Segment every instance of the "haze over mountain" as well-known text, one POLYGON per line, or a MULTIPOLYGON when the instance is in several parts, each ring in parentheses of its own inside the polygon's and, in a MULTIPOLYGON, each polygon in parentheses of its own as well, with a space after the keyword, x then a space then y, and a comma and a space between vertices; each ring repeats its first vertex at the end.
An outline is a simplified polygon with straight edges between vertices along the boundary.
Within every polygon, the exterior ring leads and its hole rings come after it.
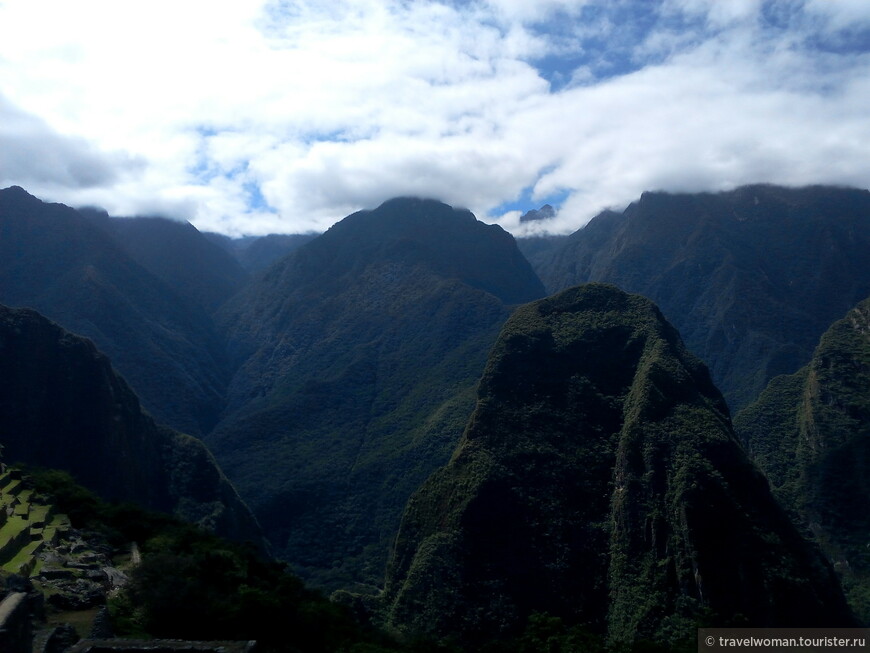
POLYGON ((649 300, 607 285, 588 284, 521 307, 508 319, 491 353, 478 391, 477 406, 449 463, 433 474, 407 504, 381 602, 387 624, 409 635, 421 632, 477 650, 484 644, 521 633, 530 615, 541 612, 605 636, 614 645, 647 638, 669 647, 688 642, 694 647, 697 625, 704 621, 724 625, 828 627, 853 623, 833 572, 817 549, 804 542, 770 494, 765 477, 749 461, 733 433, 724 402, 703 364, 685 349, 678 335, 649 300))
POLYGON ((11 306, 30 306, 73 332, 93 339, 141 397, 144 407, 160 421, 193 435, 210 431, 223 404, 227 373, 224 355, 210 318, 195 302, 188 301, 133 260, 112 238, 75 210, 61 204, 46 204, 16 186, 0 191, 0 301, 11 306))
POLYGON ((433 469, 447 460, 473 407, 473 388, 481 372, 487 352, 512 306, 544 295, 544 289, 506 231, 477 221, 472 214, 434 201, 405 198, 390 201, 374 210, 353 214, 272 267, 224 306, 221 320, 237 370, 230 386, 227 415, 207 439, 219 461, 261 520, 278 552, 310 577, 335 586, 361 580, 373 585, 380 584, 388 547, 406 499, 433 469))
POLYGON ((866 299, 825 331, 809 364, 793 375, 776 377, 756 401, 735 416, 735 426, 749 453, 769 478, 775 496, 789 511, 797 525, 811 534, 834 563, 852 606, 864 623, 870 623, 870 549, 866 540, 870 529, 870 369, 870 299, 866 299))
POLYGON ((248 272, 255 273, 265 269, 273 263, 316 237, 317 233, 295 234, 270 234, 265 236, 255 237, 231 238, 222 234, 212 233, 205 234, 209 240, 222 248, 233 256, 248 272))
POLYGON ((203 309, 210 314, 244 285, 249 275, 239 262, 224 249, 213 242, 189 223, 157 217, 113 218, 104 212, 84 209, 79 211, 112 238, 133 260, 165 283, 183 299, 203 309))
POLYGON ((0 306, 0 437, 5 461, 61 469, 70 472, 79 482, 109 500, 132 502, 147 508, 167 512, 231 538, 263 545, 259 526, 201 441, 157 424, 143 412, 133 391, 113 370, 110 363, 89 340, 74 335, 34 311, 0 306))
POLYGON ((689 349, 705 361, 732 409, 738 409, 754 399, 774 375, 794 372, 808 361, 823 331, 870 292, 870 191, 818 186, 792 189, 772 186, 747 186, 730 192, 715 194, 646 193, 621 213, 605 211, 548 253, 546 241, 529 243, 538 273, 551 293, 588 280, 608 282, 653 299, 681 334, 689 349))

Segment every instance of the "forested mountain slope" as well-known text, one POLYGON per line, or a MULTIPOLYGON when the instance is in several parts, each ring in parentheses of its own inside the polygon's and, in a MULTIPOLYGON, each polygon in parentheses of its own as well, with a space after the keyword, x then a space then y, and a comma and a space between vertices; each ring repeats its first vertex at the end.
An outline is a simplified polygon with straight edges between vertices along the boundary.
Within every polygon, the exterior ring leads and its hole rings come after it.
POLYGON ((507 232, 478 222, 473 215, 430 200, 395 199, 372 211, 356 212, 278 263, 223 307, 222 322, 237 371, 230 387, 228 415, 206 441, 263 524, 277 551, 309 578, 332 588, 356 582, 380 584, 387 552, 406 499, 433 470, 447 460, 473 407, 473 390, 497 332, 515 304, 543 296, 543 287, 507 232))
POLYGON ((769 477, 774 494, 788 509, 797 525, 811 533, 834 564, 853 607, 865 624, 870 623, 870 549, 867 544, 870 531, 870 303, 869 299, 862 302, 829 328, 821 339, 810 363, 795 374, 774 378, 758 400, 735 416, 735 426, 750 454, 769 477))
POLYGON ((826 328, 870 292, 870 191, 828 187, 783 188, 772 186, 747 186, 730 192, 691 194, 646 193, 623 212, 603 212, 552 252, 535 254, 536 269, 550 292, 588 281, 608 282, 652 299, 679 331, 690 350, 704 360, 733 411, 751 402, 775 375, 794 372, 808 361, 819 338, 826 328))
POLYGON ((211 314, 247 282, 249 274, 231 254, 201 233, 190 223, 156 217, 115 218, 96 210, 80 210, 82 214, 111 237, 135 261, 162 281, 187 302, 191 302, 211 314))
POLYGON ((147 508, 164 511, 239 541, 250 540, 262 546, 262 535, 256 521, 218 467, 212 456, 199 440, 155 423, 151 417, 143 413, 134 393, 89 340, 76 336, 31 310, 0 307, 0 440, 6 461, 67 470, 81 483, 109 500, 132 502, 147 508))
POLYGON ((64 205, 44 203, 17 187, 0 190, 0 302, 10 306, 31 307, 71 331, 94 340, 141 397, 144 407, 163 423, 195 435, 210 431, 223 405, 228 372, 220 342, 206 313, 191 302, 185 302, 178 294, 134 261, 108 236, 78 212, 64 205))
POLYGON ((600 283, 571 289, 519 308, 505 325, 491 353, 478 392, 477 407, 450 462, 431 476, 407 504, 381 601, 386 623, 408 635, 421 632, 477 650, 485 643, 519 634, 532 614, 543 613, 600 634, 614 644, 649 639, 670 647, 686 641, 694 648, 697 624, 811 627, 853 623, 833 572, 818 550, 802 539, 770 493, 766 479, 746 456, 733 433, 725 404, 702 363, 686 350, 678 335, 649 300, 600 283))
POLYGON ((209 232, 202 234, 211 242, 220 247, 236 259, 243 268, 250 273, 256 273, 266 269, 273 263, 317 237, 317 233, 293 234, 270 234, 263 236, 249 236, 238 238, 231 238, 225 235, 209 232))

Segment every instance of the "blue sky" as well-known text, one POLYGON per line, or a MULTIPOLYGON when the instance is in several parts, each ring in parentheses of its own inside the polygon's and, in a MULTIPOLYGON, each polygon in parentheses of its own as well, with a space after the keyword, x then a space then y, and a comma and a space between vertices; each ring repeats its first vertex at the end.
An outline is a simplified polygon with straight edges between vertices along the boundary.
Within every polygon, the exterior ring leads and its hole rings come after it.
POLYGON ((622 208, 646 190, 718 191, 749 183, 870 185, 870 2, 863 0, 485 0, 472 1, 274 0, 214 4, 203 0, 156 0, 140 5, 99 0, 0 0, 0 187, 17 183, 43 199, 77 205, 101 205, 114 215, 164 214, 232 235, 321 230, 350 213, 401 194, 434 197, 472 210, 481 218, 520 234, 519 215, 548 201, 560 210, 553 222, 524 228, 571 232, 604 208, 622 208))

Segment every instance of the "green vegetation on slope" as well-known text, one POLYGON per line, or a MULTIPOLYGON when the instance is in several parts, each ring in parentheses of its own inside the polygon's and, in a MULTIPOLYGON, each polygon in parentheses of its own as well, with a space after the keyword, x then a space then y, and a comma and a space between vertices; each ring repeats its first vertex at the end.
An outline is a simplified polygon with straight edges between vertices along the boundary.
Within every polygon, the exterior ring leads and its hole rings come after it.
POLYGON ((867 543, 870 532, 870 302, 868 298, 831 326, 821 339, 810 364, 795 374, 774 379, 756 402, 736 416, 735 425, 750 454, 769 477, 774 494, 787 507, 794 522, 817 540, 841 577, 850 604, 865 624, 870 624, 870 550, 867 543))
POLYGON ((34 311, 0 306, 0 439, 7 461, 63 469, 74 475, 83 484, 107 499, 134 502, 153 510, 163 510, 232 538, 262 542, 260 527, 201 441, 157 424, 143 411, 135 394, 90 341, 74 335, 34 311))
POLYGON ((92 339, 136 391, 148 411, 163 423, 197 436, 211 429, 223 404, 228 374, 224 353, 211 319, 195 302, 182 300, 171 287, 141 267, 108 236, 78 212, 64 205, 44 203, 17 187, 0 190, 0 303, 10 306, 33 308, 70 331, 92 339))
POLYGON ((262 653, 282 653, 338 651, 368 653, 405 650, 384 635, 360 623, 346 609, 309 590, 281 564, 262 559, 252 548, 236 544, 164 515, 148 512, 131 505, 108 504, 77 484, 63 471, 34 469, 29 471, 36 488, 69 514, 75 527, 98 533, 117 549, 139 542, 143 561, 131 569, 129 584, 109 602, 115 631, 118 636, 174 638, 208 640, 256 640, 262 653))
POLYGON ((281 261, 224 307, 223 317, 239 366, 232 383, 228 415, 208 439, 209 445, 265 528, 276 553, 307 579, 326 589, 376 587, 381 583, 388 552, 406 500, 435 468, 447 461, 474 406, 473 391, 493 341, 511 309, 508 303, 542 296, 543 288, 505 231, 479 222, 470 214, 433 201, 406 199, 390 201, 375 210, 353 214, 281 261))
POLYGON ((734 412, 754 400, 774 376, 794 372, 807 363, 824 329, 870 293, 870 194, 865 190, 828 187, 786 188, 756 185, 716 194, 645 193, 622 213, 604 212, 553 249, 534 254, 535 267, 550 292, 589 281, 607 282, 652 299, 678 330, 689 349, 709 366, 713 378, 734 412))
POLYGON ((105 213, 90 208, 78 211, 109 236, 135 261, 164 283, 186 302, 197 306, 211 315, 219 306, 242 287, 249 277, 248 273, 230 253, 209 239, 189 223, 160 217, 112 218, 105 213))
POLYGON ((694 641, 697 624, 770 626, 851 624, 851 619, 833 574, 816 551, 800 538, 767 490, 765 479, 747 459, 732 432, 725 405, 703 365, 684 348, 676 332, 649 301, 601 284, 589 284, 519 308, 501 331, 480 383, 477 406, 450 464, 437 471, 408 502, 380 604, 384 621, 402 633, 423 633, 476 650, 485 643, 519 637, 534 614, 559 621, 567 630, 605 638, 614 646, 648 639, 667 647, 694 641))

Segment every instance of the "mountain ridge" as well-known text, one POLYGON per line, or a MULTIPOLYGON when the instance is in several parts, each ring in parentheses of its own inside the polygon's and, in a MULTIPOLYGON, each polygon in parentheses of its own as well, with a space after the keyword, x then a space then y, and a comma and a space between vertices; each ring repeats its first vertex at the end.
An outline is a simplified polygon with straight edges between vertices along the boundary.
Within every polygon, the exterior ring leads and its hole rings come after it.
POLYGON ((559 244, 551 254, 535 254, 536 269, 550 292, 588 281, 608 282, 653 299, 680 332, 690 349, 709 365, 714 378, 734 411, 748 404, 777 374, 792 373, 808 361, 817 341, 827 326, 870 293, 870 270, 865 262, 870 248, 870 191, 822 186, 791 188, 755 184, 727 192, 699 194, 648 192, 622 212, 605 211, 559 244))
POLYGON ((134 502, 143 507, 167 512, 236 540, 250 540, 263 547, 259 525, 217 465, 210 452, 199 440, 155 423, 151 417, 143 412, 135 394, 91 341, 71 333, 30 309, 13 309, 0 305, 0 438, 6 460, 68 471, 81 483, 109 500, 134 502))
MULTIPOLYGON (((434 201, 406 198, 391 201, 374 210, 355 213, 269 268, 223 307, 218 318, 228 334, 229 351, 237 369, 229 388, 228 414, 206 441, 263 522, 274 524, 270 536, 302 575, 324 574, 376 586, 380 582, 389 541, 407 496, 450 452, 473 405, 473 391, 489 347, 513 306, 505 303, 542 295, 544 289, 506 231, 479 223, 471 214, 434 201), (351 572, 329 571, 334 560, 354 560, 364 567, 351 572), (260 478, 257 468, 279 462, 285 471, 260 478), (325 532, 347 532, 315 547, 325 532), (329 455, 314 447, 320 442, 329 455)), ((344 586, 336 580, 329 588, 344 586)))
POLYGON ((148 410, 164 423, 194 435, 210 431, 223 404, 228 368, 213 322, 201 307, 187 301, 133 260, 110 237, 75 210, 61 204, 46 204, 17 187, 0 190, 0 302, 10 305, 32 307, 69 330, 92 339, 105 352, 139 394, 148 410))
POLYGON ((112 238, 136 262, 171 288, 187 302, 194 303, 211 316, 225 300, 237 292, 247 282, 249 274, 236 259, 223 248, 214 243, 189 223, 160 217, 110 217, 106 212, 81 208, 79 212, 112 238))

